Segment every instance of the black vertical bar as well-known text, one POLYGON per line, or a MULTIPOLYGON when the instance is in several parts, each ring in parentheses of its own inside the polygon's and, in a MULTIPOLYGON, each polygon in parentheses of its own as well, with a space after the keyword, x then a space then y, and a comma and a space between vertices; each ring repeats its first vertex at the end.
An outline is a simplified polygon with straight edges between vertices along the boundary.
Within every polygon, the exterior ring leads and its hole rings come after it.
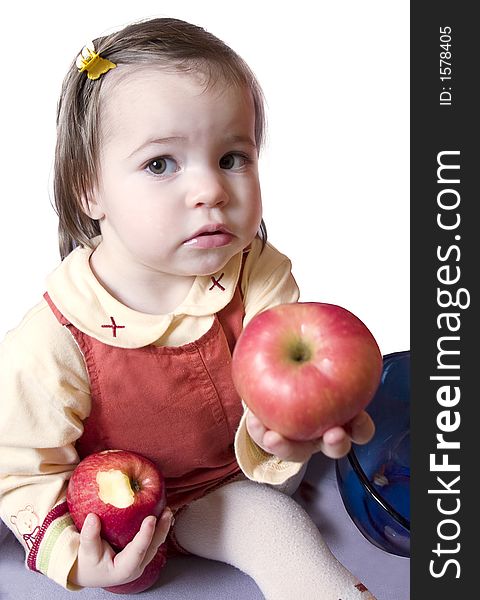
POLYGON ((480 597, 478 556, 480 500, 479 481, 480 436, 477 432, 480 370, 478 299, 480 220, 477 216, 479 201, 479 107, 476 98, 479 75, 479 26, 474 14, 475 2, 411 1, 411 184, 412 246, 411 261, 412 283, 412 477, 411 482, 412 514, 411 599, 432 598, 436 600, 480 597))

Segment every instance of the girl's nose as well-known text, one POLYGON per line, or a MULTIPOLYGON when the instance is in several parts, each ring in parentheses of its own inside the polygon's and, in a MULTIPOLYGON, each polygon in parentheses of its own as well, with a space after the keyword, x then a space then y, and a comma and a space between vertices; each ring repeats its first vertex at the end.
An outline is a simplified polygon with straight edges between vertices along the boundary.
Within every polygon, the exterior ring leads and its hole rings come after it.
POLYGON ((195 177, 192 181, 186 197, 186 202, 189 207, 199 207, 204 206, 208 208, 218 207, 222 207, 228 202, 229 198, 227 191, 219 178, 213 174, 195 177))

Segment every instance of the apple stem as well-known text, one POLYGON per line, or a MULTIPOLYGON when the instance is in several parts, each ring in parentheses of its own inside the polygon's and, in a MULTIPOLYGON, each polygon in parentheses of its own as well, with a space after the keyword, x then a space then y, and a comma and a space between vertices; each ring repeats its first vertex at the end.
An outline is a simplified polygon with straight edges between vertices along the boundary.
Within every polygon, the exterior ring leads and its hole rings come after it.
POLYGON ((303 341, 299 340, 292 346, 290 355, 293 361, 300 363, 306 362, 311 359, 312 354, 311 349, 303 341))

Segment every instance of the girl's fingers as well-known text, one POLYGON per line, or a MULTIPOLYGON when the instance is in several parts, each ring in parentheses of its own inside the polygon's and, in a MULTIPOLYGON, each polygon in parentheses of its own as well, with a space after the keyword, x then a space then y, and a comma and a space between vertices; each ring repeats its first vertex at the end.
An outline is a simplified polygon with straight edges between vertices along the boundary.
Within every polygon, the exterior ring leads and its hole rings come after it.
POLYGON ((264 441, 267 451, 271 453, 280 459, 298 462, 303 462, 309 458, 313 451, 313 446, 311 442, 298 442, 290 440, 281 435, 280 433, 270 430, 265 433, 264 437, 264 441))
POLYGON ((249 411, 246 418, 246 424, 248 432, 250 436, 257 445, 263 447, 264 440, 264 436, 267 430, 261 421, 250 411, 249 411))
POLYGON ((157 552, 159 546, 164 543, 170 529, 173 524, 174 520, 172 511, 167 507, 158 519, 152 541, 143 559, 141 567, 144 568, 153 559, 157 552))
POLYGON ((247 416, 247 429, 250 436, 257 445, 267 452, 283 460, 297 460, 294 458, 290 458, 292 451, 292 442, 283 437, 280 433, 267 429, 263 424, 253 413, 249 412, 247 416))
POLYGON ((170 529, 173 525, 174 521, 173 513, 169 507, 166 507, 162 514, 159 518, 157 524, 153 540, 157 545, 157 546, 164 542, 167 536, 170 529))
POLYGON ((304 462, 310 458, 315 452, 321 451, 327 456, 333 458, 339 458, 347 453, 350 448, 350 440, 345 431, 342 427, 334 427, 327 431, 321 439, 309 441, 294 441, 284 437, 280 433, 266 429, 256 416, 250 413, 247 417, 247 428, 250 435, 256 444, 279 459, 297 462, 304 462))
POLYGON ((374 436, 375 428, 373 421, 366 411, 362 411, 344 427, 333 427, 325 432, 322 437, 317 440, 299 442, 287 439, 279 433, 268 429, 264 425, 250 410, 247 416, 247 429, 252 440, 265 451, 272 454, 282 460, 301 462, 308 460, 312 454, 320 451, 328 457, 335 459, 343 457, 350 451, 352 442, 359 444, 365 444, 374 436))
POLYGON ((129 578, 131 577, 135 578, 139 576, 143 569, 140 569, 153 538, 155 531, 156 518, 153 516, 148 516, 143 521, 140 529, 130 543, 120 552, 114 557, 114 568, 129 578))
POLYGON ((343 457, 348 453, 351 447, 351 441, 345 430, 341 427, 333 427, 325 432, 321 438, 315 443, 315 452, 322 451, 328 458, 337 459, 343 457))
POLYGON ((370 441, 374 434, 375 430, 375 426, 373 421, 370 416, 366 411, 362 411, 347 425, 346 429, 350 434, 352 441, 358 444, 364 444, 370 441))
POLYGON ((100 520, 97 515, 91 513, 86 517, 80 533, 80 544, 79 553, 82 552, 83 556, 88 558, 92 563, 99 563, 104 553, 104 548, 103 541, 100 536, 101 527, 100 520))

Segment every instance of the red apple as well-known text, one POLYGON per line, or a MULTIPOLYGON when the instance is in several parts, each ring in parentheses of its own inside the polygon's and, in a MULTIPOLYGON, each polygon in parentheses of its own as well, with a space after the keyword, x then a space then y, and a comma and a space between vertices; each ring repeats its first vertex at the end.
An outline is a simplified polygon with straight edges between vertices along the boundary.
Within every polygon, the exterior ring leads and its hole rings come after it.
MULTIPOLYGON (((78 464, 71 477, 67 489, 67 502, 69 511, 79 532, 88 513, 95 513, 101 520, 101 536, 117 551, 122 550, 134 537, 139 530, 144 518, 150 515, 160 516, 166 506, 166 489, 164 477, 154 463, 145 457, 134 452, 122 450, 108 450, 89 455, 78 464)), ((133 593, 141 591, 153 585, 166 561, 166 545, 162 544, 157 554, 138 579, 129 583, 108 589, 117 593, 133 593)))
POLYGON ((373 335, 357 317, 342 307, 330 304, 310 302, 278 305, 255 316, 244 329, 237 342, 232 358, 232 375, 236 389, 251 411, 270 429, 278 432, 290 439, 301 441, 316 439, 333 426, 344 425, 365 408, 373 397, 379 384, 383 366, 382 356, 373 335))
POLYGON ((154 463, 139 454, 123 450, 108 450, 89 455, 77 465, 69 481, 67 492, 67 504, 76 527, 80 530, 87 515, 91 512, 97 514, 101 522, 101 536, 117 550, 122 549, 130 542, 138 531, 144 518, 150 515, 159 516, 166 506, 166 494, 164 478, 154 463))

